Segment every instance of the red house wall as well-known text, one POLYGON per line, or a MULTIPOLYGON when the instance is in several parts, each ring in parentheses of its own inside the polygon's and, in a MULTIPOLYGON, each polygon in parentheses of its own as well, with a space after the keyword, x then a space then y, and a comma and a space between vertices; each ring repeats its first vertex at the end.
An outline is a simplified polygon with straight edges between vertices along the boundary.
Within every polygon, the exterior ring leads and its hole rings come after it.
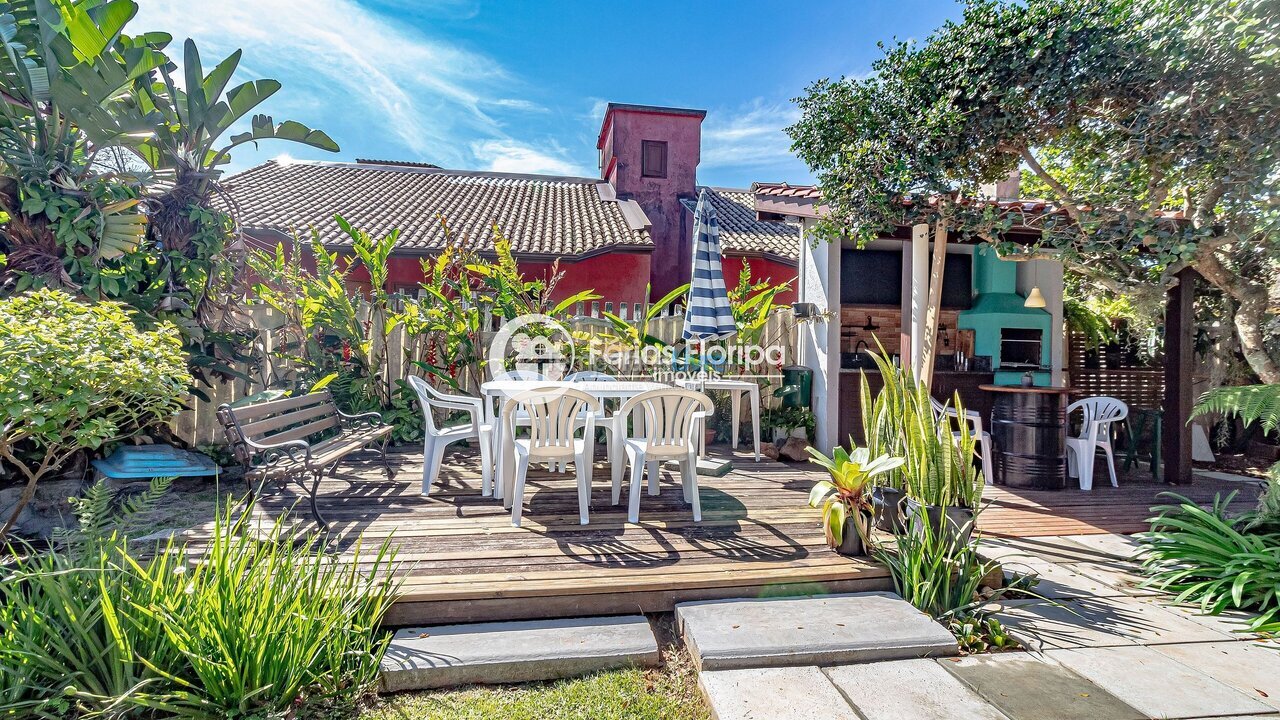
MULTIPOLYGON (((650 276, 650 259, 648 253, 612 252, 595 256, 576 262, 561 262, 559 268, 563 275, 554 290, 552 299, 557 302, 589 288, 602 297, 597 301, 601 310, 610 302, 616 314, 621 303, 644 303, 647 282, 650 276)), ((393 256, 389 261, 389 290, 413 294, 425 277, 421 265, 421 258, 414 256, 393 256)), ((552 272, 552 262, 519 261, 518 265, 526 279, 548 279, 552 272)), ((349 276, 352 283, 367 289, 369 285, 369 275, 363 267, 356 267, 349 276)), ((583 311, 591 315, 591 303, 587 303, 583 311)))
POLYGON ((776 302, 780 304, 790 304, 797 300, 797 268, 793 265, 765 258, 756 257, 746 258, 739 256, 724 256, 722 262, 722 268, 727 288, 731 290, 737 287, 740 274, 744 263, 750 263, 753 282, 760 282, 766 279, 775 284, 787 281, 791 282, 790 289, 777 295, 776 302))

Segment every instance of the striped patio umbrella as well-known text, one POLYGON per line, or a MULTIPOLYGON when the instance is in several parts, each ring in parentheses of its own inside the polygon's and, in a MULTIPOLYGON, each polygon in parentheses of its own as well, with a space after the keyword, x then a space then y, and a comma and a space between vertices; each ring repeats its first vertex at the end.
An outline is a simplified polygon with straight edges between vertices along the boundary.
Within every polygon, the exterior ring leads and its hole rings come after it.
POLYGON ((710 201, 708 191, 702 189, 694 214, 693 257, 692 278, 685 315, 683 334, 684 339, 702 342, 730 337, 737 331, 723 275, 718 223, 715 210, 710 201))

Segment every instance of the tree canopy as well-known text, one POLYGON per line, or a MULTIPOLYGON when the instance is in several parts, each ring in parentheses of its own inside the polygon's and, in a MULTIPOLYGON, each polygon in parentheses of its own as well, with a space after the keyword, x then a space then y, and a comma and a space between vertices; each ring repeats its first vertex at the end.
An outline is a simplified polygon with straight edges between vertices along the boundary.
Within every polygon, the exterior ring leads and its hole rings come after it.
POLYGON ((960 235, 991 240, 1005 253, 1020 251, 1001 241, 1001 232, 1016 225, 1041 230, 1041 243, 1092 280, 1116 292, 1151 283, 1167 285, 1182 267, 1192 266, 1233 301, 1239 346, 1252 367, 1266 382, 1280 382, 1280 370, 1263 334, 1269 308, 1280 304, 1280 290, 1275 281, 1280 205, 1280 4, 1267 0, 1029 0, 1023 3, 970 0, 960 21, 945 24, 921 43, 899 42, 886 47, 868 79, 819 80, 799 100, 803 118, 790 129, 796 151, 816 172, 830 213, 819 226, 821 234, 869 239, 896 225, 942 221, 960 235), (1023 170, 1025 197, 1042 197, 1062 212, 1028 214, 969 201, 983 185, 1023 170))

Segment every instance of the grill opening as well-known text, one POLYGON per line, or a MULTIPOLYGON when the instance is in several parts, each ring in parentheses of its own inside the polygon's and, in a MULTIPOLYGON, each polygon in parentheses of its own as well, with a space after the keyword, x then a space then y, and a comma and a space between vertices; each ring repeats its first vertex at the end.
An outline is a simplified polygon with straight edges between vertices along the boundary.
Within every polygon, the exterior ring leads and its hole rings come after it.
POLYGON ((1023 329, 1007 328, 1001 330, 1000 343, 1001 352, 1000 357, 1000 363, 1002 367, 1016 368, 1037 368, 1041 366, 1043 331, 1038 329, 1023 329))

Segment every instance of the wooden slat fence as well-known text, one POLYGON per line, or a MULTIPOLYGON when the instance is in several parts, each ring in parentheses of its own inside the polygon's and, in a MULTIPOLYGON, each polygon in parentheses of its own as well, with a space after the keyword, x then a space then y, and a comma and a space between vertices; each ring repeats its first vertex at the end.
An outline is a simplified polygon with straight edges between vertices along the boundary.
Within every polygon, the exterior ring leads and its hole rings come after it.
MULTIPOLYGON (((293 369, 286 358, 277 350, 278 333, 272 331, 281 324, 270 310, 261 310, 253 315, 258 332, 254 353, 258 360, 240 367, 240 371, 253 378, 254 383, 240 379, 216 384, 211 388, 203 387, 207 400, 194 396, 188 399, 189 410, 180 413, 173 423, 174 434, 181 440, 195 446, 221 445, 226 442, 216 416, 217 407, 225 403, 231 403, 293 378, 293 369)), ((417 336, 410 336, 399 326, 387 339, 388 376, 394 381, 416 373, 413 362, 425 359, 427 343, 417 336)), ((797 341, 796 324, 790 309, 780 309, 771 316, 761 335, 761 345, 778 345, 785 365, 796 362, 797 341)), ((672 314, 652 319, 648 329, 650 334, 666 343, 675 343, 681 339, 683 316, 672 314)), ((605 338, 613 333, 612 325, 602 318, 578 317, 569 322, 573 332, 605 338)), ((750 368, 751 373, 766 376, 768 384, 762 398, 764 405, 770 407, 777 403, 768 390, 781 385, 777 366, 750 368)), ((648 377, 651 369, 635 363, 621 367, 605 368, 621 376, 648 377)), ((361 320, 368 320, 369 309, 366 303, 361 309, 361 320)), ((468 388, 474 394, 478 389, 468 388)))

